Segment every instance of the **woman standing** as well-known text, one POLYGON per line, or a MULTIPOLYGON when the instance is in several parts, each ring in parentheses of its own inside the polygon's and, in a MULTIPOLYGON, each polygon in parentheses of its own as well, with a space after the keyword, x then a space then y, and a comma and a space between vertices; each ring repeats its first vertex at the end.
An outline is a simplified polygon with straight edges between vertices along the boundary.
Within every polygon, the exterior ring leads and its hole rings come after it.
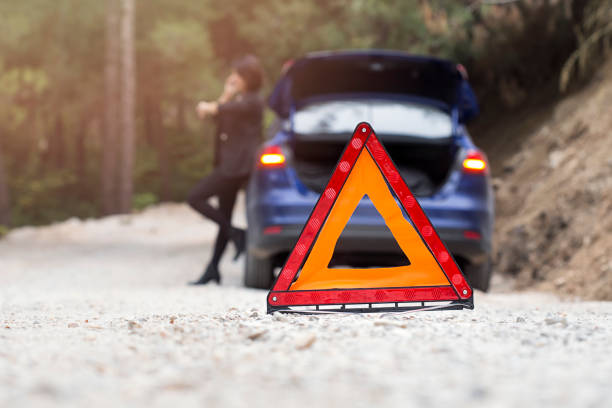
POLYGON ((217 101, 207 102, 203 101, 198 103, 196 111, 200 118, 215 117, 217 126, 215 138, 214 170, 196 185, 189 195, 188 202, 190 206, 204 216, 217 223, 219 228, 212 257, 202 276, 192 284, 205 284, 213 280, 220 284, 219 262, 228 242, 232 242, 236 250, 234 260, 246 249, 246 232, 231 225, 232 214, 237 194, 241 187, 248 179, 261 138, 262 128, 263 101, 259 93, 263 78, 263 71, 257 58, 250 55, 241 58, 233 64, 231 73, 225 81, 224 91, 217 101), (212 195, 218 197, 218 208, 214 207, 207 202, 212 195))

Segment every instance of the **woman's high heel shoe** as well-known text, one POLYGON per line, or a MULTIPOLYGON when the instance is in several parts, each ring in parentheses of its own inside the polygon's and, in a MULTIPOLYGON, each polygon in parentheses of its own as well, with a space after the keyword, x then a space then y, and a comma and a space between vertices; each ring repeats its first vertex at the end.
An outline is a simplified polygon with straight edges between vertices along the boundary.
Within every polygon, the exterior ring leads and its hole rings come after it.
POLYGON ((230 238, 234 245, 236 250, 235 255, 233 259, 235 262, 246 249, 246 231, 242 229, 236 228, 232 228, 230 238))
POLYGON ((203 274, 197 281, 189 282, 190 285, 202 285, 206 284, 211 281, 215 281, 218 284, 220 284, 221 278, 220 274, 218 270, 217 266, 213 265, 214 264, 209 264, 203 274))

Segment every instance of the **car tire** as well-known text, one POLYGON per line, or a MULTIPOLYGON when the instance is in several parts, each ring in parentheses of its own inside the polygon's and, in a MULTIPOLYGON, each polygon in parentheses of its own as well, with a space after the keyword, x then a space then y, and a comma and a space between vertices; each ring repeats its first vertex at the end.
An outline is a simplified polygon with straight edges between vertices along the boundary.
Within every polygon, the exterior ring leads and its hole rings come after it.
POLYGON ((492 274, 492 262, 490 258, 487 261, 480 265, 473 265, 468 267, 467 272, 467 278, 472 287, 482 291, 487 292, 489 288, 492 274))
POLYGON ((245 286, 250 288, 265 289, 270 289, 273 279, 273 264, 271 258, 259 258, 247 252, 245 265, 244 282, 245 286))

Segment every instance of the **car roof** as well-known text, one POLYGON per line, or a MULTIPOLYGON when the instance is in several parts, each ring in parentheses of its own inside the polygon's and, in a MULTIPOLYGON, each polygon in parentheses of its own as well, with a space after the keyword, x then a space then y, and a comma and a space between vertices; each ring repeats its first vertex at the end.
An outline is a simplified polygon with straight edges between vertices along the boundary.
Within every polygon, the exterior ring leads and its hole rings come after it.
POLYGON ((307 53, 303 56, 295 60, 295 62, 302 60, 325 59, 337 59, 368 56, 373 57, 385 57, 400 58, 417 62, 420 61, 430 61, 450 64, 448 65, 454 68, 455 64, 449 60, 431 56, 410 53, 398 50, 384 49, 346 49, 342 50, 337 50, 315 51, 307 53))

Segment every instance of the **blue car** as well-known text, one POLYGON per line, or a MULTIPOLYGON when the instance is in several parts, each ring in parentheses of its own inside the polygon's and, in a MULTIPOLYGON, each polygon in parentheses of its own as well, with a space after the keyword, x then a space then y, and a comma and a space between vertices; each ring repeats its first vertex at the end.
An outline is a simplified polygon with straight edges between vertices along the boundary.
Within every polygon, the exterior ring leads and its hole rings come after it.
MULTIPOLYGON (((464 124, 478 114, 478 106, 462 67, 445 60, 391 51, 369 50, 313 53, 294 61, 284 72, 269 98, 269 106, 277 116, 269 139, 263 146, 247 190, 247 255, 244 278, 246 287, 269 288, 293 247, 319 196, 326 185, 345 146, 359 121, 369 122, 389 153, 399 171, 474 288, 488 290, 491 275, 492 231, 494 220, 493 195, 486 156, 473 144, 464 124)), ((378 267, 403 265, 408 261, 373 205, 366 196, 356 209, 337 243, 330 266, 378 267)))

